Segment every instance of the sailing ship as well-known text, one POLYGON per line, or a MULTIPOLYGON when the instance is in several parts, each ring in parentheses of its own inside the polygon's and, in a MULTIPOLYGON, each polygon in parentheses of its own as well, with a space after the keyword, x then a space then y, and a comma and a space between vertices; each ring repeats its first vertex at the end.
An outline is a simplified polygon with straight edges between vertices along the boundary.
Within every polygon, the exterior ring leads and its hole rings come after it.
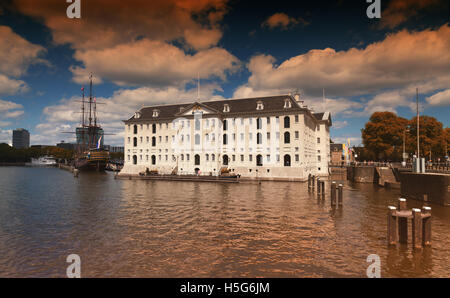
POLYGON ((82 87, 82 93, 81 122, 80 126, 76 128, 76 132, 77 145, 73 167, 80 170, 89 170, 104 171, 109 159, 109 151, 105 149, 103 145, 104 135, 104 131, 98 123, 97 118, 97 104, 96 100, 92 95, 92 73, 90 76, 90 90, 89 99, 85 101, 84 87, 82 87))

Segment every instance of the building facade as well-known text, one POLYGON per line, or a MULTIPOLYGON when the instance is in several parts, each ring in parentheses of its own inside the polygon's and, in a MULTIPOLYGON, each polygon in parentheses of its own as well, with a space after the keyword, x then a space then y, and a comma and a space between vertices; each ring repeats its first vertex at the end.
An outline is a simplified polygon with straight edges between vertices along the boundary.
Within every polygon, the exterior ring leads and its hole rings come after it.
POLYGON ((25 129, 21 128, 15 130, 13 130, 12 141, 12 143, 13 147, 18 149, 29 148, 30 146, 30 136, 29 132, 25 129))
POLYGON ((291 180, 305 180, 309 174, 320 175, 328 175, 328 166, 330 159, 330 141, 329 130, 332 123, 330 113, 315 113, 300 101, 299 96, 281 95, 279 96, 198 102, 186 104, 168 105, 145 107, 136 112, 134 116, 125 121, 125 163, 120 175, 137 175, 147 169, 163 174, 194 175, 219 175, 226 170, 248 178, 291 180))
POLYGON ((348 147, 344 144, 335 144, 335 143, 330 145, 331 163, 332 165, 339 166, 346 165, 355 161, 355 157, 354 152, 352 149, 348 147))

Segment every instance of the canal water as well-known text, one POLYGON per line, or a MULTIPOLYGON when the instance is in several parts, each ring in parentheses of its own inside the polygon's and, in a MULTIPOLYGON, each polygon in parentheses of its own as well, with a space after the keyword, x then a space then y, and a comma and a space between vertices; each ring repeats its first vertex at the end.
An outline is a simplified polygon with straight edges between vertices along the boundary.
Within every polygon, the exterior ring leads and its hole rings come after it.
MULTIPOLYGON (((264 182, 260 183, 221 184, 217 183, 115 180, 111 173, 82 174, 76 179, 69 172, 52 168, 0 167, 0 277, 65 277, 68 255, 77 254, 81 257, 81 277, 365 277, 368 264, 365 259, 371 254, 378 254, 381 259, 381 277, 450 277, 450 209, 432 204, 432 247, 414 253, 410 246, 388 248, 386 244, 387 206, 396 204, 399 194, 397 190, 389 190, 369 184, 345 184, 343 209, 330 208, 329 190, 324 200, 308 192, 307 183, 264 182)), ((421 207, 421 203, 409 199, 408 207, 421 207)))

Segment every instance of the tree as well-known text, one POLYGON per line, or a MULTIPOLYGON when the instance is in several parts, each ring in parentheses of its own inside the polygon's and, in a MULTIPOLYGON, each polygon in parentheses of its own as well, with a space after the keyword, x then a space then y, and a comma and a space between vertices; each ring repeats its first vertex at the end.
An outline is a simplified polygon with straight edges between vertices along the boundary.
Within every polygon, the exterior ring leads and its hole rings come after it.
POLYGON ((408 123, 407 119, 398 116, 391 112, 374 112, 362 131, 362 138, 367 157, 372 160, 400 160, 402 151, 403 139, 403 135, 408 123))
MULTIPOLYGON (((393 113, 389 112, 374 112, 362 130, 362 138, 364 146, 364 155, 367 159, 372 160, 402 161, 403 139, 405 135, 405 141, 406 153, 415 154, 417 150, 417 121, 415 116, 410 120, 400 117, 393 113)), ((445 146, 449 143, 450 137, 450 132, 449 128, 443 128, 443 124, 433 117, 427 116, 420 116, 419 128, 420 132, 420 156, 429 158, 430 152, 433 160, 444 157, 445 155, 445 146)))

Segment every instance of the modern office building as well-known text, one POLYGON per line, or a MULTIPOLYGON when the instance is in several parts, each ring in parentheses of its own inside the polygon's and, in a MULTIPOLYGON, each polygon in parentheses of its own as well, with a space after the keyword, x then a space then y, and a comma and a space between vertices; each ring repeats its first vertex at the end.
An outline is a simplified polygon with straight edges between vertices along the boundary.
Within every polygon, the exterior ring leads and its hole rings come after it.
POLYGON ((21 128, 17 128, 19 129, 13 130, 12 141, 12 143, 13 147, 18 149, 29 148, 30 146, 30 136, 29 132, 25 129, 21 128))
POLYGON ((330 112, 315 113, 302 102, 299 95, 282 95, 278 96, 210 101, 144 107, 138 111, 129 119, 125 121, 125 165, 120 175, 136 175, 147 169, 163 174, 194 175, 211 175, 216 176, 227 170, 248 178, 279 180, 306 180, 309 174, 320 175, 328 175, 328 166, 330 159, 330 140, 329 129, 332 124, 330 112))

